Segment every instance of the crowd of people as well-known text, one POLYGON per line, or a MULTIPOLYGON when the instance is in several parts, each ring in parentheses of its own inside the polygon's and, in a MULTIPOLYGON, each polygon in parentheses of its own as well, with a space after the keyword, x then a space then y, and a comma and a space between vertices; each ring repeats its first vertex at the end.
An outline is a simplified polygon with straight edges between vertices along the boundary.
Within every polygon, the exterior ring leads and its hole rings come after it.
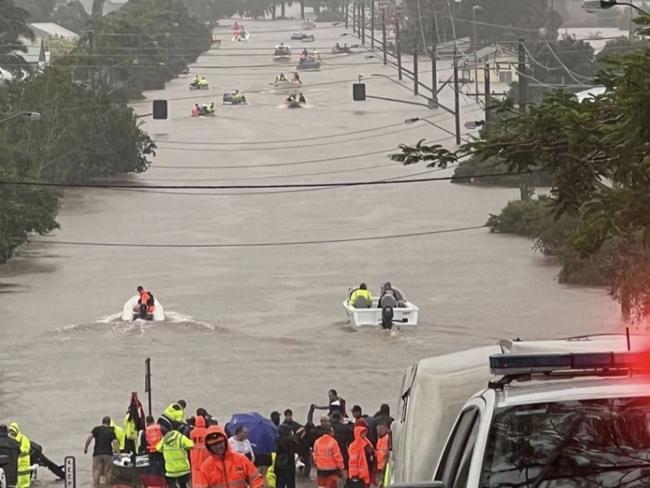
POLYGON ((151 415, 139 421, 144 415, 139 401, 132 399, 123 427, 117 425, 108 417, 104 417, 101 424, 91 430, 84 448, 86 454, 93 440, 93 486, 112 482, 114 461, 123 451, 147 455, 148 461, 147 473, 140 474, 148 480, 158 480, 171 488, 219 488, 226 486, 241 488, 295 488, 297 472, 306 477, 315 468, 318 488, 337 488, 343 480, 347 488, 366 488, 383 485, 387 470, 387 462, 390 445, 390 426, 392 419, 389 406, 384 403, 373 417, 366 416, 359 405, 352 406, 350 418, 347 413, 345 400, 339 397, 335 390, 329 390, 329 403, 321 406, 311 404, 306 423, 302 425, 294 419, 291 409, 285 409, 283 420, 277 411, 271 412, 270 419, 265 420, 273 431, 273 442, 266 453, 259 445, 249 440, 247 426, 226 423, 223 427, 203 408, 197 408, 195 416, 185 417, 187 404, 183 399, 170 404, 156 421, 151 415), (316 425, 313 418, 315 410, 327 410, 316 425))

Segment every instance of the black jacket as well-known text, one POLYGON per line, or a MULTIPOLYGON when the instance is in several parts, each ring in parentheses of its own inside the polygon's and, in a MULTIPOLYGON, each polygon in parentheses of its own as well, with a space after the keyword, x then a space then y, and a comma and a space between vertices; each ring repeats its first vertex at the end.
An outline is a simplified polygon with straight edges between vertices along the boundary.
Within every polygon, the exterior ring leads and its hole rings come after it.
POLYGON ((7 464, 5 465, 0 464, 5 472, 8 487, 17 485, 17 469, 18 457, 20 453, 20 443, 7 435, 0 435, 0 456, 7 456, 7 464))

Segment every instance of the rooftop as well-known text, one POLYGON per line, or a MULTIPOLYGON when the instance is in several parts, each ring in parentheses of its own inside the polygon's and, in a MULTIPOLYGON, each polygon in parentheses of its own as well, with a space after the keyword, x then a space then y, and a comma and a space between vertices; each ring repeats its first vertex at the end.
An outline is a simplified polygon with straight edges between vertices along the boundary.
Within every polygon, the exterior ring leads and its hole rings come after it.
POLYGON ((75 40, 79 38, 79 35, 73 32, 58 24, 49 22, 42 22, 40 23, 30 23, 29 26, 34 32, 37 37, 60 37, 72 40, 75 40))

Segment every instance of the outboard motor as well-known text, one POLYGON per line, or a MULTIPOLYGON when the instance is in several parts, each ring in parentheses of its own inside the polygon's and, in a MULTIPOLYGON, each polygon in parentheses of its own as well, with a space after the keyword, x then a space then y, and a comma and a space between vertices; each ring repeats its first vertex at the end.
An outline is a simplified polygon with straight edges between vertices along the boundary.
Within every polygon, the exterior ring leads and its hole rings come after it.
POLYGON ((398 304, 394 296, 390 294, 384 294, 380 299, 379 305, 382 310, 381 318, 382 322, 382 328, 388 330, 392 329, 394 314, 394 308, 396 308, 398 304))
POLYGON ((8 465, 9 461, 9 456, 5 455, 0 455, 0 488, 7 488, 7 482, 4 467, 8 465))

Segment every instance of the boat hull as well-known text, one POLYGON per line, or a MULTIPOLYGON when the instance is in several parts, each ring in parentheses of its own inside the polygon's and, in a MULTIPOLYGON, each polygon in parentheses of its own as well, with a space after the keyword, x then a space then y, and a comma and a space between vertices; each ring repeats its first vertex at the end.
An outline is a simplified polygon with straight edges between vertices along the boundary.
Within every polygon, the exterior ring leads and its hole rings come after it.
MULTIPOLYGON (((373 298, 373 307, 369 308, 355 308, 348 304, 347 300, 343 301, 343 306, 346 312, 350 325, 355 328, 367 326, 382 326, 382 309, 377 307, 377 299, 373 298)), ((393 308, 393 326, 404 327, 410 327, 417 326, 418 322, 419 308, 410 302, 406 302, 406 306, 393 308)))

